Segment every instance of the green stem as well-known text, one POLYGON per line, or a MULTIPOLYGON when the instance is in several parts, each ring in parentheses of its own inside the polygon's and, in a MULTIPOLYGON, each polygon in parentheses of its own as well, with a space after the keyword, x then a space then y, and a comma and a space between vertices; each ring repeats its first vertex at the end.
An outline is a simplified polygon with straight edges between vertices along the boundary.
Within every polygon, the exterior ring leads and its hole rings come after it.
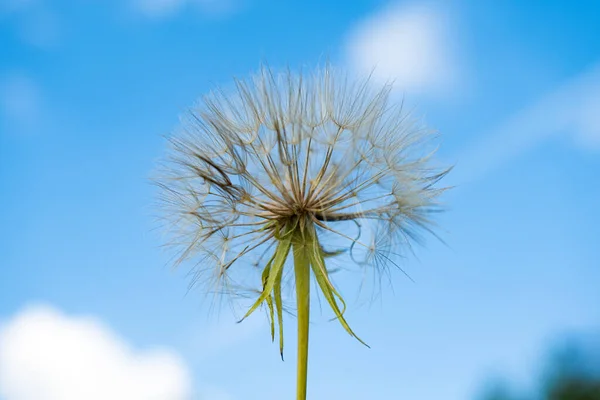
POLYGON ((306 400, 307 386, 308 352, 309 336, 310 289, 310 270, 309 255, 307 254, 308 244, 305 237, 299 233, 293 243, 294 262, 297 304, 298 330, 297 379, 297 400, 306 400))

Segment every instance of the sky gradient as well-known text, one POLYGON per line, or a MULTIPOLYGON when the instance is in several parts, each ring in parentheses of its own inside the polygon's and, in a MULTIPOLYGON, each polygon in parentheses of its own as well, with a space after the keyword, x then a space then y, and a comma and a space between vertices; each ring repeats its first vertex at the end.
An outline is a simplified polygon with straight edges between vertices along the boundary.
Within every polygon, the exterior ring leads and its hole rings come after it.
MULTIPOLYGON (((297 2, 186 0, 0 0, 0 362, 0 399, 139 399, 278 400, 291 398, 295 384, 295 331, 288 328, 286 362, 280 361, 277 345, 271 345, 266 315, 260 312, 239 325, 230 309, 211 313, 200 288, 189 291, 185 268, 172 272, 155 219, 155 191, 149 180, 166 147, 164 137, 178 125, 178 115, 215 85, 229 85, 234 76, 246 76, 266 61, 274 68, 312 67, 327 61, 356 75, 372 72, 375 81, 395 80, 394 100, 403 101, 443 136, 439 161, 457 165, 445 182, 457 186, 443 198, 449 210, 438 218, 445 245, 432 238, 404 266, 416 283, 397 273, 372 305, 360 298, 352 302, 347 315, 352 328, 373 347, 367 350, 329 319, 327 311, 315 316, 310 336, 309 399, 474 399, 488 380, 504 376, 530 388, 549 346, 567 336, 600 333, 600 219, 600 4, 596 1, 523 1, 297 2)), ((359 277, 344 277, 339 283, 353 300, 351 288, 359 277)))

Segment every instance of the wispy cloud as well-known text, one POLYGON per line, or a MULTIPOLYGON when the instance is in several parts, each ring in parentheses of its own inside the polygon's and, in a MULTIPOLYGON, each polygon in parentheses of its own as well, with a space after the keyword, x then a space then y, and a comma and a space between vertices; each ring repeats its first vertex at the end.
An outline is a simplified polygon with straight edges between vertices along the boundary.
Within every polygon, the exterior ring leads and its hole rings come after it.
POLYGON ((14 13, 29 9, 39 3, 40 0, 3 0, 0 4, 0 12, 5 13, 14 13))
POLYGON ((462 182, 474 181, 533 148, 545 140, 558 135, 570 135, 576 145, 590 151, 600 151, 600 61, 586 71, 570 79, 557 88, 514 115, 470 145, 459 158, 455 178, 462 182))
POLYGON ((381 82, 393 80, 398 88, 404 92, 432 96, 446 95, 456 85, 459 78, 459 70, 453 48, 454 34, 451 30, 448 16, 441 10, 432 5, 392 3, 362 21, 350 31, 346 44, 347 58, 352 68, 361 73, 369 73, 374 70, 374 79, 381 82))
POLYGON ((136 11, 144 16, 149 18, 160 19, 171 17, 187 8, 196 9, 205 15, 216 16, 228 15, 238 10, 240 6, 239 0, 133 0, 133 6, 136 11))
POLYGON ((0 331, 0 397, 9 400, 55 400, 90 400, 121 399, 139 400, 156 399, 189 399, 191 391, 190 373, 181 358, 171 350, 156 350, 139 351, 134 349, 99 320, 94 318, 68 316, 53 308, 46 306, 35 306, 26 309, 11 319, 0 331))
POLYGON ((136 0, 134 4, 136 10, 145 16, 154 18, 159 17, 165 17, 170 16, 174 14, 180 10, 186 2, 186 0, 136 0))
POLYGON ((46 50, 54 48, 60 43, 61 37, 61 24, 58 16, 49 5, 48 1, 38 0, 6 0, 0 3, 0 13, 16 20, 17 32, 20 38, 25 44, 46 50))
POLYGON ((196 359, 205 359, 217 356, 225 351, 237 349, 236 347, 251 339, 256 334, 265 328, 264 319, 262 315, 257 316, 251 316, 239 324, 235 321, 229 318, 223 319, 216 323, 207 325, 201 324, 195 324, 182 334, 181 340, 183 344, 196 359))
POLYGON ((586 87, 580 88, 581 103, 570 105, 574 108, 572 117, 576 139, 579 145, 589 149, 600 150, 600 62, 592 74, 585 80, 584 84, 586 87))
POLYGON ((32 78, 23 72, 13 72, 2 76, 0 74, 0 113, 4 122, 9 126, 5 127, 14 130, 27 130, 34 126, 36 122, 41 115, 41 96, 39 88, 32 78))

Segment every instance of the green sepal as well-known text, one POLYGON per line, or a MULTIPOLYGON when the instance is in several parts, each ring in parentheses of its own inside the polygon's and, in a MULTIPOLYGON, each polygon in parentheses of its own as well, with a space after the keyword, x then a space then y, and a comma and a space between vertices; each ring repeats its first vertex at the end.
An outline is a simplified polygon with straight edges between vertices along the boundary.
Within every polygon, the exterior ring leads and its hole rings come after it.
POLYGON ((347 332, 365 346, 370 347, 354 333, 348 324, 343 315, 346 309, 346 304, 342 297, 330 281, 324 258, 323 252, 315 232, 314 231, 310 233, 309 243, 308 241, 310 263, 316 280, 323 294, 333 311, 336 317, 347 332), (338 304, 338 300, 342 306, 341 311, 338 304))
POLYGON ((291 247, 291 235, 287 234, 284 234, 278 244, 270 266, 267 279, 263 284, 263 289, 260 296, 239 322, 241 322, 255 311, 263 302, 267 301, 267 305, 271 300, 271 293, 273 292, 276 280, 281 279, 283 268, 291 247))

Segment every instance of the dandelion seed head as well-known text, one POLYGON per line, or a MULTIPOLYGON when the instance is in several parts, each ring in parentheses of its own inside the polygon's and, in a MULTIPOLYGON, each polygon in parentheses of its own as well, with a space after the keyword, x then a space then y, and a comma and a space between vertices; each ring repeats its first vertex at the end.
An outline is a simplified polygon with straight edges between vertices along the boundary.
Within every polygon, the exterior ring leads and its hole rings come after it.
POLYGON ((321 244, 343 250, 331 253, 331 257, 345 257, 362 267, 386 268, 416 235, 430 224, 429 214, 439 207, 437 199, 443 190, 433 187, 447 171, 432 167, 430 151, 433 134, 417 124, 415 119, 400 105, 390 103, 390 85, 377 87, 368 79, 356 81, 327 66, 310 73, 274 72, 265 67, 248 79, 235 81, 233 90, 214 89, 181 117, 180 128, 169 138, 170 149, 158 180, 165 217, 174 247, 178 249, 177 263, 195 259, 198 270, 194 275, 194 282, 203 282, 202 273, 207 272, 218 293, 225 287, 243 287, 244 270, 255 272, 264 266, 284 227, 294 223, 301 227, 309 224, 333 242, 321 244))

